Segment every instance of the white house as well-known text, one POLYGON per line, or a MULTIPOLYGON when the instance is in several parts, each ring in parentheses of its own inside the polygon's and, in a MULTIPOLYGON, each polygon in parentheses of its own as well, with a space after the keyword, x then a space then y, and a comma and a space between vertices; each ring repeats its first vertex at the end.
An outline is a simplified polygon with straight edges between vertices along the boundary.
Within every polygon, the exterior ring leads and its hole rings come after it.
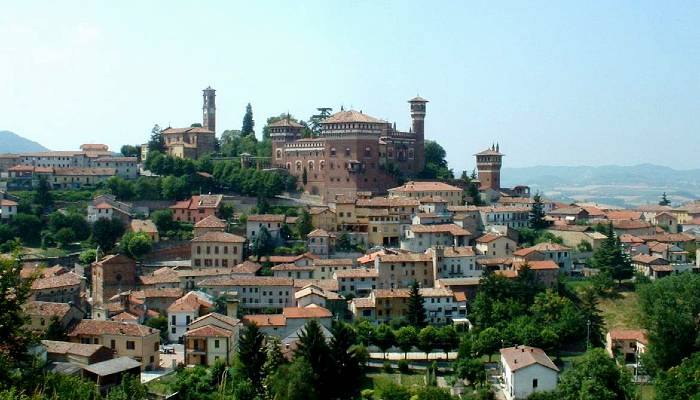
POLYGON ((183 335, 187 332, 188 325, 201 316, 213 309, 213 303, 209 297, 203 293, 200 292, 190 291, 167 308, 168 324, 168 339, 172 342, 179 342, 183 339, 183 335))
POLYGON ((500 350, 501 358, 501 363, 504 385, 504 394, 507 400, 525 399, 534 392, 547 391, 555 390, 557 384, 559 371, 557 367, 542 349, 526 346, 513 346, 515 347, 504 348, 500 350))
POLYGON ((13 217, 17 214, 17 209, 18 203, 12 200, 6 199, 0 199, 0 218, 5 219, 9 219, 13 217))

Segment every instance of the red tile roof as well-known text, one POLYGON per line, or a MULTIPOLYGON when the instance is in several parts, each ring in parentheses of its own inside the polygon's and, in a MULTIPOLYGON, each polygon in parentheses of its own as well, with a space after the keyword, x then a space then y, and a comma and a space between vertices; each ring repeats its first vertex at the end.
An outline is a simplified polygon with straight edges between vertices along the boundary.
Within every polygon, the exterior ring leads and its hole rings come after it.
POLYGON ((455 224, 439 224, 435 225, 411 225, 410 230, 415 233, 449 233, 454 236, 468 236, 472 234, 469 231, 455 224))
POLYGON ((249 324, 253 323, 260 327, 286 326, 286 318, 281 314, 253 314, 243 316, 243 321, 249 324))
POLYGON ((25 312, 29 315, 35 315, 39 316, 48 317, 56 316, 59 318, 63 318, 71 309, 71 305, 67 303, 60 303, 37 301, 30 301, 26 303, 24 308, 25 312))
POLYGON ((81 284, 83 278, 73 272, 68 272, 63 274, 35 280, 32 284, 32 290, 43 290, 47 289, 65 287, 72 286, 76 286, 81 284))
POLYGON ((425 182, 409 181, 402 186, 394 188, 387 190, 391 193, 396 192, 406 193, 411 192, 441 191, 447 191, 460 192, 464 191, 461 188, 444 183, 440 182, 425 182))
POLYGON ((501 355, 511 371, 515 371, 534 364, 538 364, 553 370, 555 371, 559 371, 558 367, 551 360, 542 349, 526 346, 514 346, 516 347, 505 348, 500 350, 501 355))
POLYGON ((612 340, 635 340, 639 342, 644 344, 648 344, 648 341, 646 333, 644 330, 632 329, 613 329, 608 332, 612 340))
POLYGON ((231 337, 233 334, 233 332, 213 325, 206 325, 201 327, 190 330, 185 333, 185 336, 190 337, 231 337))
POLYGON ((214 231, 210 231, 198 236, 191 240, 193 242, 212 242, 235 243, 243 243, 247 240, 244 237, 229 233, 225 232, 214 231))
POLYGON ((304 318, 328 318, 332 317, 332 313, 327 309, 322 307, 316 306, 310 306, 306 307, 287 307, 283 308, 282 315, 289 319, 304 318))
POLYGON ((144 337, 153 334, 159 334, 160 331, 157 329, 138 324, 113 321, 89 320, 81 320, 67 336, 73 337, 83 335, 92 336, 105 334, 144 337))

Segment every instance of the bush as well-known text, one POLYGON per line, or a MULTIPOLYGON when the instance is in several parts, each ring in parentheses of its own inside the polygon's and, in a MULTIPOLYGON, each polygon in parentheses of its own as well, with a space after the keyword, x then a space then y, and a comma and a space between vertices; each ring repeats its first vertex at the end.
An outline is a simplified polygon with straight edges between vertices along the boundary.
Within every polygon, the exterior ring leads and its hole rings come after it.
POLYGON ((393 369, 391 364, 389 361, 385 361, 383 364, 383 371, 387 373, 393 373, 393 369))
POLYGON ((404 374, 410 373, 409 365, 408 361, 403 359, 398 361, 398 371, 404 374))

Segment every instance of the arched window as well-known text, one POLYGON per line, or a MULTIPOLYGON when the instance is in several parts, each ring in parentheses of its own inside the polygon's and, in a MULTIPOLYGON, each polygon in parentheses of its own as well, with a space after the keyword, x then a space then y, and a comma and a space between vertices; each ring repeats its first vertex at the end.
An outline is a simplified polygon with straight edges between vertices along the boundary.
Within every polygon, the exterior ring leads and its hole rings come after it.
POLYGON ((345 156, 348 157, 351 155, 351 151, 349 147, 346 147, 345 150, 345 156))
POLYGON ((365 150, 365 157, 370 157, 371 155, 371 149, 370 147, 366 147, 365 150))
POLYGON ((333 146, 330 150, 330 155, 332 156, 336 156, 336 148, 334 147, 333 146))
POLYGON ((282 153, 281 149, 277 149, 276 152, 276 157, 277 159, 281 159, 282 157, 282 153))
POLYGON ((410 159, 414 159, 414 150, 413 148, 409 148, 408 151, 408 158, 410 159))
POLYGON ((319 163, 319 169, 322 170, 323 170, 325 165, 325 161, 323 160, 322 159, 319 163))
POLYGON ((301 161, 296 161, 296 170, 299 171, 301 170, 302 166, 302 165, 301 161))
POLYGON ((309 160, 308 163, 308 168, 311 172, 314 168, 314 162, 311 160, 309 160))
POLYGON ((287 170, 291 170, 291 163, 289 162, 286 163, 286 168, 287 170))

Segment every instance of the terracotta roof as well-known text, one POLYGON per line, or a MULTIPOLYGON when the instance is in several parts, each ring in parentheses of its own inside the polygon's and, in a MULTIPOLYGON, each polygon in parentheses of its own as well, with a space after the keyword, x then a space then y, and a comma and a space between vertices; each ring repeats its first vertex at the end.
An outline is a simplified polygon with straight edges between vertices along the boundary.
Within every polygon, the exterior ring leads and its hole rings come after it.
POLYGON ((233 332, 213 325, 207 325, 201 327, 190 330, 185 333, 185 336, 192 337, 231 337, 233 334, 233 332))
MULTIPOLYGON (((410 289, 404 288, 395 289, 375 289, 373 292, 375 298, 406 298, 410 297, 410 289)), ((453 297, 454 293, 450 289, 442 288, 420 288, 419 291, 422 297, 453 297)))
POLYGON ((281 277, 257 276, 233 276, 231 277, 222 277, 208 278, 200 282, 198 286, 293 286, 293 279, 281 277))
POLYGON ((138 317, 134 315, 124 311, 110 318, 110 320, 115 321, 137 321, 138 317))
POLYGON ((520 270, 526 265, 532 270, 559 270, 559 266, 555 262, 551 260, 544 260, 542 261, 514 261, 512 265, 516 270, 520 270))
POLYGON ((370 278, 379 276, 378 271, 375 269, 355 268, 357 269, 339 270, 334 272, 336 279, 349 278, 357 278, 368 277, 370 278))
POLYGON ((67 303, 44 302, 42 301, 30 301, 26 303, 24 310, 26 314, 47 317, 58 316, 56 317, 63 318, 71 309, 71 305, 67 303))
POLYGON ((382 263, 411 262, 428 262, 432 261, 432 256, 424 253, 400 253, 398 254, 391 254, 383 255, 379 256, 379 262, 382 263))
POLYGON ((618 229, 638 229, 649 228, 653 225, 645 221, 641 220, 632 220, 628 219, 626 220, 623 219, 619 220, 612 220, 613 228, 618 229))
POLYGON ((538 364, 558 372, 558 368, 546 354, 542 349, 526 346, 516 346, 514 347, 504 348, 499 351, 503 359, 511 371, 515 371, 534 364, 538 364))
POLYGON ((656 255, 638 254, 633 256, 631 260, 635 263, 646 264, 667 265, 670 263, 662 257, 656 255))
POLYGON ((288 127, 299 128, 303 128, 304 126, 288 117, 287 118, 283 118, 272 123, 268 124, 268 127, 288 127))
POLYGON ((550 215, 577 215, 583 212, 587 213, 587 212, 584 208, 577 206, 570 206, 566 207, 561 207, 554 209, 547 213, 550 215))
POLYGON ((623 234, 619 236, 620 241, 623 243, 633 243, 631 244, 638 243, 644 243, 644 240, 639 237, 629 234, 623 234))
POLYGON ((502 213, 506 212, 515 213, 519 212, 522 213, 530 213, 531 210, 530 207, 516 206, 484 206, 482 207, 478 207, 479 212, 484 213, 502 213))
POLYGON ((642 213, 638 211, 626 210, 615 210, 606 212, 606 217, 610 220, 640 220, 642 217, 642 213))
POLYGON ((61 176, 112 176, 116 175, 116 170, 113 168, 54 168, 54 175, 61 176))
POLYGON ((398 207, 416 207, 421 203, 416 199, 401 197, 374 197, 367 199, 357 199, 355 203, 357 207, 377 208, 398 207))
POLYGON ((411 225, 410 230, 415 233, 449 233, 454 236, 468 236, 472 234, 469 231, 455 224, 438 224, 434 225, 411 225))
POLYGON ((285 264, 279 264, 270 268, 273 271, 313 271, 315 267, 311 266, 301 266, 291 263, 287 263, 285 264))
POLYGON ((389 193, 398 192, 414 192, 437 191, 451 191, 462 192, 464 189, 441 182, 425 182, 409 181, 402 186, 394 188, 388 189, 389 193))
POLYGON ((444 248, 443 257, 464 257, 475 256, 474 250, 471 246, 467 246, 457 247, 451 246, 453 247, 448 247, 444 248))
POLYGON ((164 267, 158 270, 157 270, 151 275, 145 275, 139 276, 139 279, 143 285, 152 285, 160 283, 179 283, 180 280, 177 271, 167 267, 164 267))
POLYGON ((509 257, 489 257, 485 258, 477 258, 476 263, 480 265, 488 266, 507 265, 511 265, 513 262, 513 258, 509 257))
POLYGON ((211 131, 202 127, 195 127, 175 128, 169 127, 163 130, 162 129, 162 134, 169 134, 196 133, 215 133, 211 131))
POLYGON ((454 292, 454 297, 456 301, 461 302, 465 302, 467 301, 467 297, 465 292, 454 292))
POLYGON ((220 229, 226 228, 226 223, 222 220, 213 215, 210 215, 198 222, 193 226, 196 228, 222 228, 220 229))
POLYGON ((301 288, 305 287, 309 285, 314 285, 323 289, 326 291, 330 291, 333 292, 339 290, 339 284, 337 280, 333 279, 295 279, 293 285, 294 288, 301 288))
POLYGON ((287 319, 306 318, 328 318, 332 317, 332 313, 327 309, 322 307, 316 306, 309 306, 305 307, 284 307, 282 313, 287 319))
POLYGON ((249 324, 254 323, 259 327, 263 327, 286 326, 286 318, 281 314, 252 314, 243 316, 243 321, 249 324))
POLYGON ((285 215, 279 214, 254 214, 248 216, 247 221, 250 222, 277 222, 281 223, 285 222, 285 215))
POLYGON ((106 334, 144 337, 153 334, 159 334, 160 331, 157 329, 138 324, 113 321, 89 320, 81 320, 73 329, 68 336, 73 337, 83 335, 88 335, 90 336, 106 334))
POLYGON ((202 308, 212 308, 213 304, 207 300, 201 297, 195 292, 189 292, 171 304, 167 309, 167 313, 180 312, 192 312, 200 310, 202 308))
POLYGON ((375 306, 375 299, 370 297, 366 297, 362 298, 355 298, 351 300, 356 308, 374 308, 375 306))
POLYGON ((505 155, 493 149, 489 148, 490 149, 487 149, 478 153, 474 154, 475 156, 484 155, 490 155, 503 156, 505 155))
POLYGON ((346 259, 342 258, 344 259, 322 259, 314 260, 313 263, 314 266, 350 266, 354 265, 354 263, 352 259, 346 259))
POLYGON ((145 298, 180 298, 183 294, 183 290, 180 288, 147 288, 143 290, 145 298))
POLYGON ((99 209, 110 209, 114 208, 112 205, 105 201, 103 201, 94 206, 94 208, 99 209))
POLYGON ((156 233, 158 232, 156 225, 150 220, 133 219, 130 224, 131 230, 135 232, 156 233))
POLYGON ((40 290, 63 287, 80 285, 83 278, 73 272, 69 272, 62 274, 49 277, 36 279, 32 284, 32 290, 40 290))
POLYGON ((308 233, 307 237, 329 237, 330 235, 326 230, 322 229, 319 228, 314 230, 309 233, 308 233))
POLYGON ((677 233, 673 234, 667 233, 663 233, 661 234, 642 236, 641 237, 643 240, 648 241, 669 242, 690 242, 695 240, 693 236, 683 233, 677 233))
POLYGON ((9 207, 10 206, 17 206, 18 204, 17 202, 7 199, 0 199, 0 205, 9 207))
POLYGON ((244 237, 229 233, 225 232, 213 231, 209 231, 192 239, 191 242, 213 242, 236 243, 243 243, 247 240, 244 237))
POLYGON ((87 344, 68 342, 64 341, 42 340, 41 343, 46 349, 47 353, 58 354, 68 354, 86 357, 92 356, 92 355, 105 346, 97 344, 87 344))
POLYGON ((584 232, 592 230, 593 229, 589 226, 583 225, 555 225, 548 227, 547 230, 552 231, 561 231, 580 232, 584 232))
POLYGON ((231 269, 231 274, 238 274, 253 275, 263 267, 260 264, 247 260, 239 264, 238 264, 231 269))
POLYGON ((310 207, 308 211, 310 215, 315 215, 323 213, 327 211, 333 212, 334 211, 327 207, 310 207))
POLYGON ((321 124, 326 125, 326 124, 343 123, 353 122, 370 123, 385 123, 387 122, 354 110, 344 110, 346 111, 341 111, 334 114, 322 121, 321 120, 321 124))
POLYGON ((612 340, 635 340, 639 342, 644 344, 648 344, 648 341, 646 333, 644 330, 632 329, 613 329, 608 332, 612 340))
POLYGON ((39 265, 41 264, 29 265, 24 264, 20 272, 20 277, 23 279, 27 279, 37 274, 41 279, 41 277, 45 278, 49 277, 63 274, 68 272, 65 268, 59 265, 56 265, 52 267, 44 268, 39 265))
POLYGON ((476 239, 477 244, 478 243, 489 243, 495 240, 502 238, 511 239, 507 237, 507 236, 495 233, 488 233, 476 239))
POLYGON ((223 199, 223 195, 195 195, 189 199, 177 202, 177 203, 169 208, 174 209, 187 209, 196 210, 201 208, 205 209, 207 208, 211 208, 215 209, 219 207, 223 199))
POLYGON ((525 256, 533 252, 539 252, 543 253, 550 252, 571 251, 571 248, 555 243, 547 242, 543 242, 530 247, 517 250, 512 254, 515 256, 525 256))

